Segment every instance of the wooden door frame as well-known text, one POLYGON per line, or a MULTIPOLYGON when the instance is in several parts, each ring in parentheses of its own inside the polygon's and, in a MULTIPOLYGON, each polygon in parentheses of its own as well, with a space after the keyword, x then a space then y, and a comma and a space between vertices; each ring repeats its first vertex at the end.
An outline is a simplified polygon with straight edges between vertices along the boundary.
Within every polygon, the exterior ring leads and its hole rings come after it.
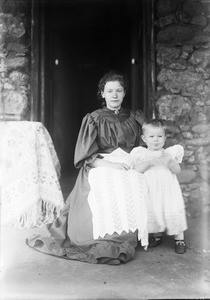
POLYGON ((143 0, 144 13, 143 14, 143 71, 143 78, 144 84, 143 93, 144 113, 147 118, 151 118, 156 116, 155 101, 156 82, 155 67, 155 46, 154 23, 154 8, 155 10, 154 0, 143 0))
MULTIPOLYGON (((30 121, 41 121, 44 125, 46 120, 45 99, 45 44, 45 2, 43 1, 32 0, 31 17, 32 15, 31 24, 31 106, 30 121)), ((143 68, 142 74, 143 86, 143 98, 141 102, 143 101, 143 110, 147 119, 155 116, 155 50, 154 27, 154 0, 142 0, 143 17, 141 25, 141 40, 143 44, 143 68)), ((131 105, 133 110, 138 109, 138 99, 136 96, 136 92, 139 78, 138 77, 136 64, 134 63, 131 68, 131 105)), ((135 59, 136 52, 134 48, 133 54, 135 59)))
POLYGON ((132 56, 131 69, 131 106, 133 110, 139 109, 143 103, 143 110, 146 117, 150 118, 155 116, 155 51, 154 28, 154 0, 142 0, 141 6, 142 12, 141 21, 134 23, 132 34, 132 39, 131 52, 132 56), (143 92, 139 90, 143 87, 143 92), (144 58, 142 60, 141 54, 144 58))
POLYGON ((45 38, 44 21, 44 2, 40 1, 32 0, 31 13, 31 73, 31 106, 30 121, 39 121, 45 124, 45 79, 44 81, 45 75, 45 61, 44 42, 45 38))

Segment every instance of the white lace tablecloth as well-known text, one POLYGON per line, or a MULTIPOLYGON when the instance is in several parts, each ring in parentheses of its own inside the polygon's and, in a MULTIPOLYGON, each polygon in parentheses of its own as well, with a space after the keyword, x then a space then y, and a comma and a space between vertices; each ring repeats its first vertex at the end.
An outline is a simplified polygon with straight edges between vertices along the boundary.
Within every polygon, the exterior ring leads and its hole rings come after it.
POLYGON ((64 203, 64 200, 59 182, 60 170, 60 164, 50 136, 43 124, 39 122, 21 121, 11 121, 7 122, 0 122, 0 188, 1 210, 1 222, 3 225, 8 224, 23 228, 29 228, 35 226, 41 226, 46 223, 52 222, 54 218, 59 215, 64 203))

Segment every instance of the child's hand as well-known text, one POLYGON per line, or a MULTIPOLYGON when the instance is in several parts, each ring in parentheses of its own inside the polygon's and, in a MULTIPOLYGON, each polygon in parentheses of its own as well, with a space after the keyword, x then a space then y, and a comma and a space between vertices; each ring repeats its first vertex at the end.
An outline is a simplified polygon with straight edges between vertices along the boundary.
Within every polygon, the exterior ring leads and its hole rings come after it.
POLYGON ((161 158, 163 165, 167 167, 172 158, 171 157, 169 154, 165 153, 164 152, 161 158))
POLYGON ((159 166, 163 166, 168 167, 169 162, 171 159, 170 155, 163 153, 163 155, 161 157, 153 159, 152 162, 152 166, 156 166, 155 167, 159 166))
POLYGON ((153 159, 151 162, 151 167, 156 167, 165 165, 164 164, 164 162, 162 158, 156 158, 157 159, 153 159))
POLYGON ((181 168, 179 164, 176 160, 172 159, 170 159, 168 163, 168 167, 171 172, 175 174, 179 174, 181 172, 181 168))

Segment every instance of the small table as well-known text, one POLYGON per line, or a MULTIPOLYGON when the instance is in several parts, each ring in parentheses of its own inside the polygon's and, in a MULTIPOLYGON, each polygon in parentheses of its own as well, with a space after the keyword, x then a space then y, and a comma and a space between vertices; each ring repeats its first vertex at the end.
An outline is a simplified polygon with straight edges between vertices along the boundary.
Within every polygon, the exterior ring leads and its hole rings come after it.
POLYGON ((0 179, 1 221, 2 225, 11 224, 16 227, 23 228, 28 228, 52 222, 59 214, 64 205, 64 201, 59 181, 60 173, 60 164, 51 138, 47 130, 42 123, 38 122, 22 121, 8 121, 6 122, 0 122, 0 179))

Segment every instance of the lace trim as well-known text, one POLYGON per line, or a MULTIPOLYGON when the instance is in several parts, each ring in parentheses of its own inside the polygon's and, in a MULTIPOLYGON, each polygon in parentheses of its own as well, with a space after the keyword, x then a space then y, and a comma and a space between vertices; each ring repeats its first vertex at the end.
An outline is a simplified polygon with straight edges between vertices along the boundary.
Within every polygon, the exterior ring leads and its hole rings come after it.
POLYGON ((89 181, 91 189, 88 198, 88 202, 92 211, 93 231, 94 239, 101 237, 103 238, 106 234, 112 234, 115 232, 120 234, 124 231, 128 233, 129 231, 134 232, 138 229, 138 239, 142 241, 142 246, 147 247, 148 243, 147 226, 146 204, 144 203, 145 187, 143 177, 134 170, 124 171, 101 167, 90 170, 89 177, 89 181))
POLYGON ((38 203, 35 203, 24 211, 19 215, 13 217, 9 223, 9 225, 19 228, 24 228, 39 227, 44 225, 45 224, 50 223, 59 216, 59 215, 61 211, 62 210, 55 206, 51 203, 40 200, 38 203))

